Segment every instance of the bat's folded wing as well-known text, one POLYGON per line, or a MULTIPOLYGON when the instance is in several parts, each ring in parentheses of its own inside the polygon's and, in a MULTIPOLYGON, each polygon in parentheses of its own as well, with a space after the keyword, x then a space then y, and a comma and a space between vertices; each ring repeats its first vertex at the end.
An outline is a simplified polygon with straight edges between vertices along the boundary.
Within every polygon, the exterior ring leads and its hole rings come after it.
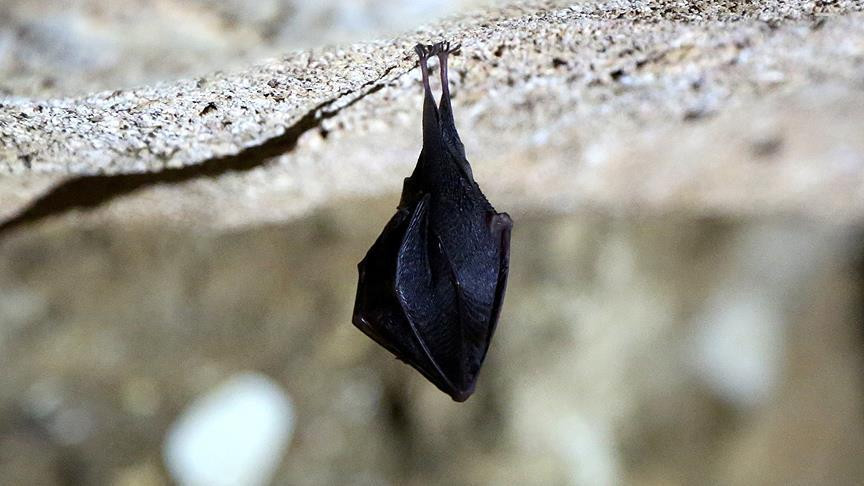
POLYGON ((465 358, 463 344, 463 323, 460 314, 461 305, 452 268, 437 237, 429 230, 429 195, 419 202, 406 231, 397 262, 396 283, 397 295, 419 344, 431 362, 433 369, 421 370, 437 386, 458 400, 464 400, 473 388, 473 378, 465 373, 465 358))
POLYGON ((418 362, 429 362, 427 358, 417 343, 395 293, 394 281, 397 255, 410 219, 410 211, 400 210, 390 220, 363 260, 358 264, 359 280, 352 321, 358 329, 403 361, 413 365, 418 362))
POLYGON ((506 213, 497 213, 491 218, 490 227, 493 236, 497 241, 499 249, 499 270, 492 310, 490 315, 487 345, 487 349, 493 335, 499 319, 507 283, 509 272, 510 242, 513 223, 511 217, 506 213))

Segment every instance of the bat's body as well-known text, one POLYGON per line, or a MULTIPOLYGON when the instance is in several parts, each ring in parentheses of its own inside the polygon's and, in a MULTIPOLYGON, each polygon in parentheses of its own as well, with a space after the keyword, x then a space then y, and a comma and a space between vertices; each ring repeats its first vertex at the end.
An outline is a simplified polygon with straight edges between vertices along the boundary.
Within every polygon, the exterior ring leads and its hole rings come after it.
POLYGON ((430 46, 418 45, 415 49, 419 56, 424 88, 423 123, 423 147, 413 174, 404 181, 402 197, 397 211, 359 265, 359 281, 353 321, 358 328, 402 360, 413 366, 435 385, 457 401, 464 401, 473 393, 478 373, 484 359, 498 319, 508 273, 511 221, 507 213, 496 213, 475 182, 453 119, 447 75, 447 56, 457 49, 450 49, 448 42, 430 46), (442 95, 437 108, 429 85, 427 58, 438 55, 441 73, 442 95))

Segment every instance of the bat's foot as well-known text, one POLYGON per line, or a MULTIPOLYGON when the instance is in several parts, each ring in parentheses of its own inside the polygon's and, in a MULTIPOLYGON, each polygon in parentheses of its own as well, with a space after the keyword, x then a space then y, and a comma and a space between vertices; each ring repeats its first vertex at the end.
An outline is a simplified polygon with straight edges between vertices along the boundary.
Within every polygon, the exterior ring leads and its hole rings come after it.
POLYGON ((460 50, 462 44, 451 45, 450 41, 445 41, 432 44, 417 44, 414 48, 415 52, 421 60, 426 60, 433 56, 437 56, 441 57, 456 53, 460 50))
POLYGON ((446 55, 457 53, 461 47, 461 44, 457 44, 453 45, 448 41, 442 41, 434 44, 428 47, 431 55, 442 56, 448 56, 446 55))
POLYGON ((428 59, 432 55, 430 49, 434 46, 421 44, 418 43, 414 48, 415 53, 419 56, 420 61, 424 61, 428 59))

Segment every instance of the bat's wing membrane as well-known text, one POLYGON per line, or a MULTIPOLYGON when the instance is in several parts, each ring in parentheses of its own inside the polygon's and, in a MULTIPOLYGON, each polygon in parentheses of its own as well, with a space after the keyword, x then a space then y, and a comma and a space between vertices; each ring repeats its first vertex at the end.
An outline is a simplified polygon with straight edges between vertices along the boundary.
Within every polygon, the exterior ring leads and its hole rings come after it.
POLYGON ((491 218, 490 225, 490 229, 494 238, 498 240, 500 260, 499 261, 499 272, 492 309, 489 322, 489 334, 486 346, 487 350, 492 337, 494 333, 500 314, 505 292, 509 271, 510 241, 513 223, 511 217, 506 213, 497 213, 491 218))
POLYGON ((446 219, 437 221, 437 228, 446 244, 440 245, 448 261, 455 286, 458 313, 457 320, 461 335, 462 381, 468 389, 472 388, 487 353, 499 317, 509 270, 509 247, 512 222, 507 214, 495 212, 478 190, 475 197, 465 197, 460 204, 461 218, 465 221, 480 220, 480 225, 469 223, 461 228, 446 219))
POLYGON ((462 331, 458 314, 459 306, 455 283, 450 266, 437 240, 429 230, 429 208, 430 196, 426 195, 418 204, 412 216, 399 251, 396 273, 396 293, 418 343, 432 364, 432 369, 422 370, 432 382, 455 397, 461 396, 465 389, 462 366, 462 331))
POLYGON ((396 269, 396 258, 406 229, 410 220, 410 213, 406 210, 400 210, 390 220, 363 260, 358 264, 359 280, 352 321, 356 327, 401 360, 411 364, 420 363, 430 367, 428 358, 412 336, 405 336, 410 328, 400 304, 394 293, 394 277, 396 269))

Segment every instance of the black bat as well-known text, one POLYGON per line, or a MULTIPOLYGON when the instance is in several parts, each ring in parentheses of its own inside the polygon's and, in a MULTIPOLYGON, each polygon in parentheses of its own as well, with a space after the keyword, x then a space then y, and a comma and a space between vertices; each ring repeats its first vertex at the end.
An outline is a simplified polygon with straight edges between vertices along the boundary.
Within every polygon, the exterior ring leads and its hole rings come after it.
POLYGON ((455 401, 463 402, 472 394, 499 317, 508 274, 512 220, 506 213, 497 213, 475 182, 454 122, 450 101, 447 70, 448 55, 460 49, 444 42, 431 45, 415 46, 423 79, 424 99, 422 120, 423 146, 416 166, 411 176, 405 179, 401 199, 396 212, 358 266, 359 280, 353 316, 354 325, 401 360, 412 366, 455 401), (442 94, 437 108, 430 88, 427 61, 433 55, 439 58, 442 94))

